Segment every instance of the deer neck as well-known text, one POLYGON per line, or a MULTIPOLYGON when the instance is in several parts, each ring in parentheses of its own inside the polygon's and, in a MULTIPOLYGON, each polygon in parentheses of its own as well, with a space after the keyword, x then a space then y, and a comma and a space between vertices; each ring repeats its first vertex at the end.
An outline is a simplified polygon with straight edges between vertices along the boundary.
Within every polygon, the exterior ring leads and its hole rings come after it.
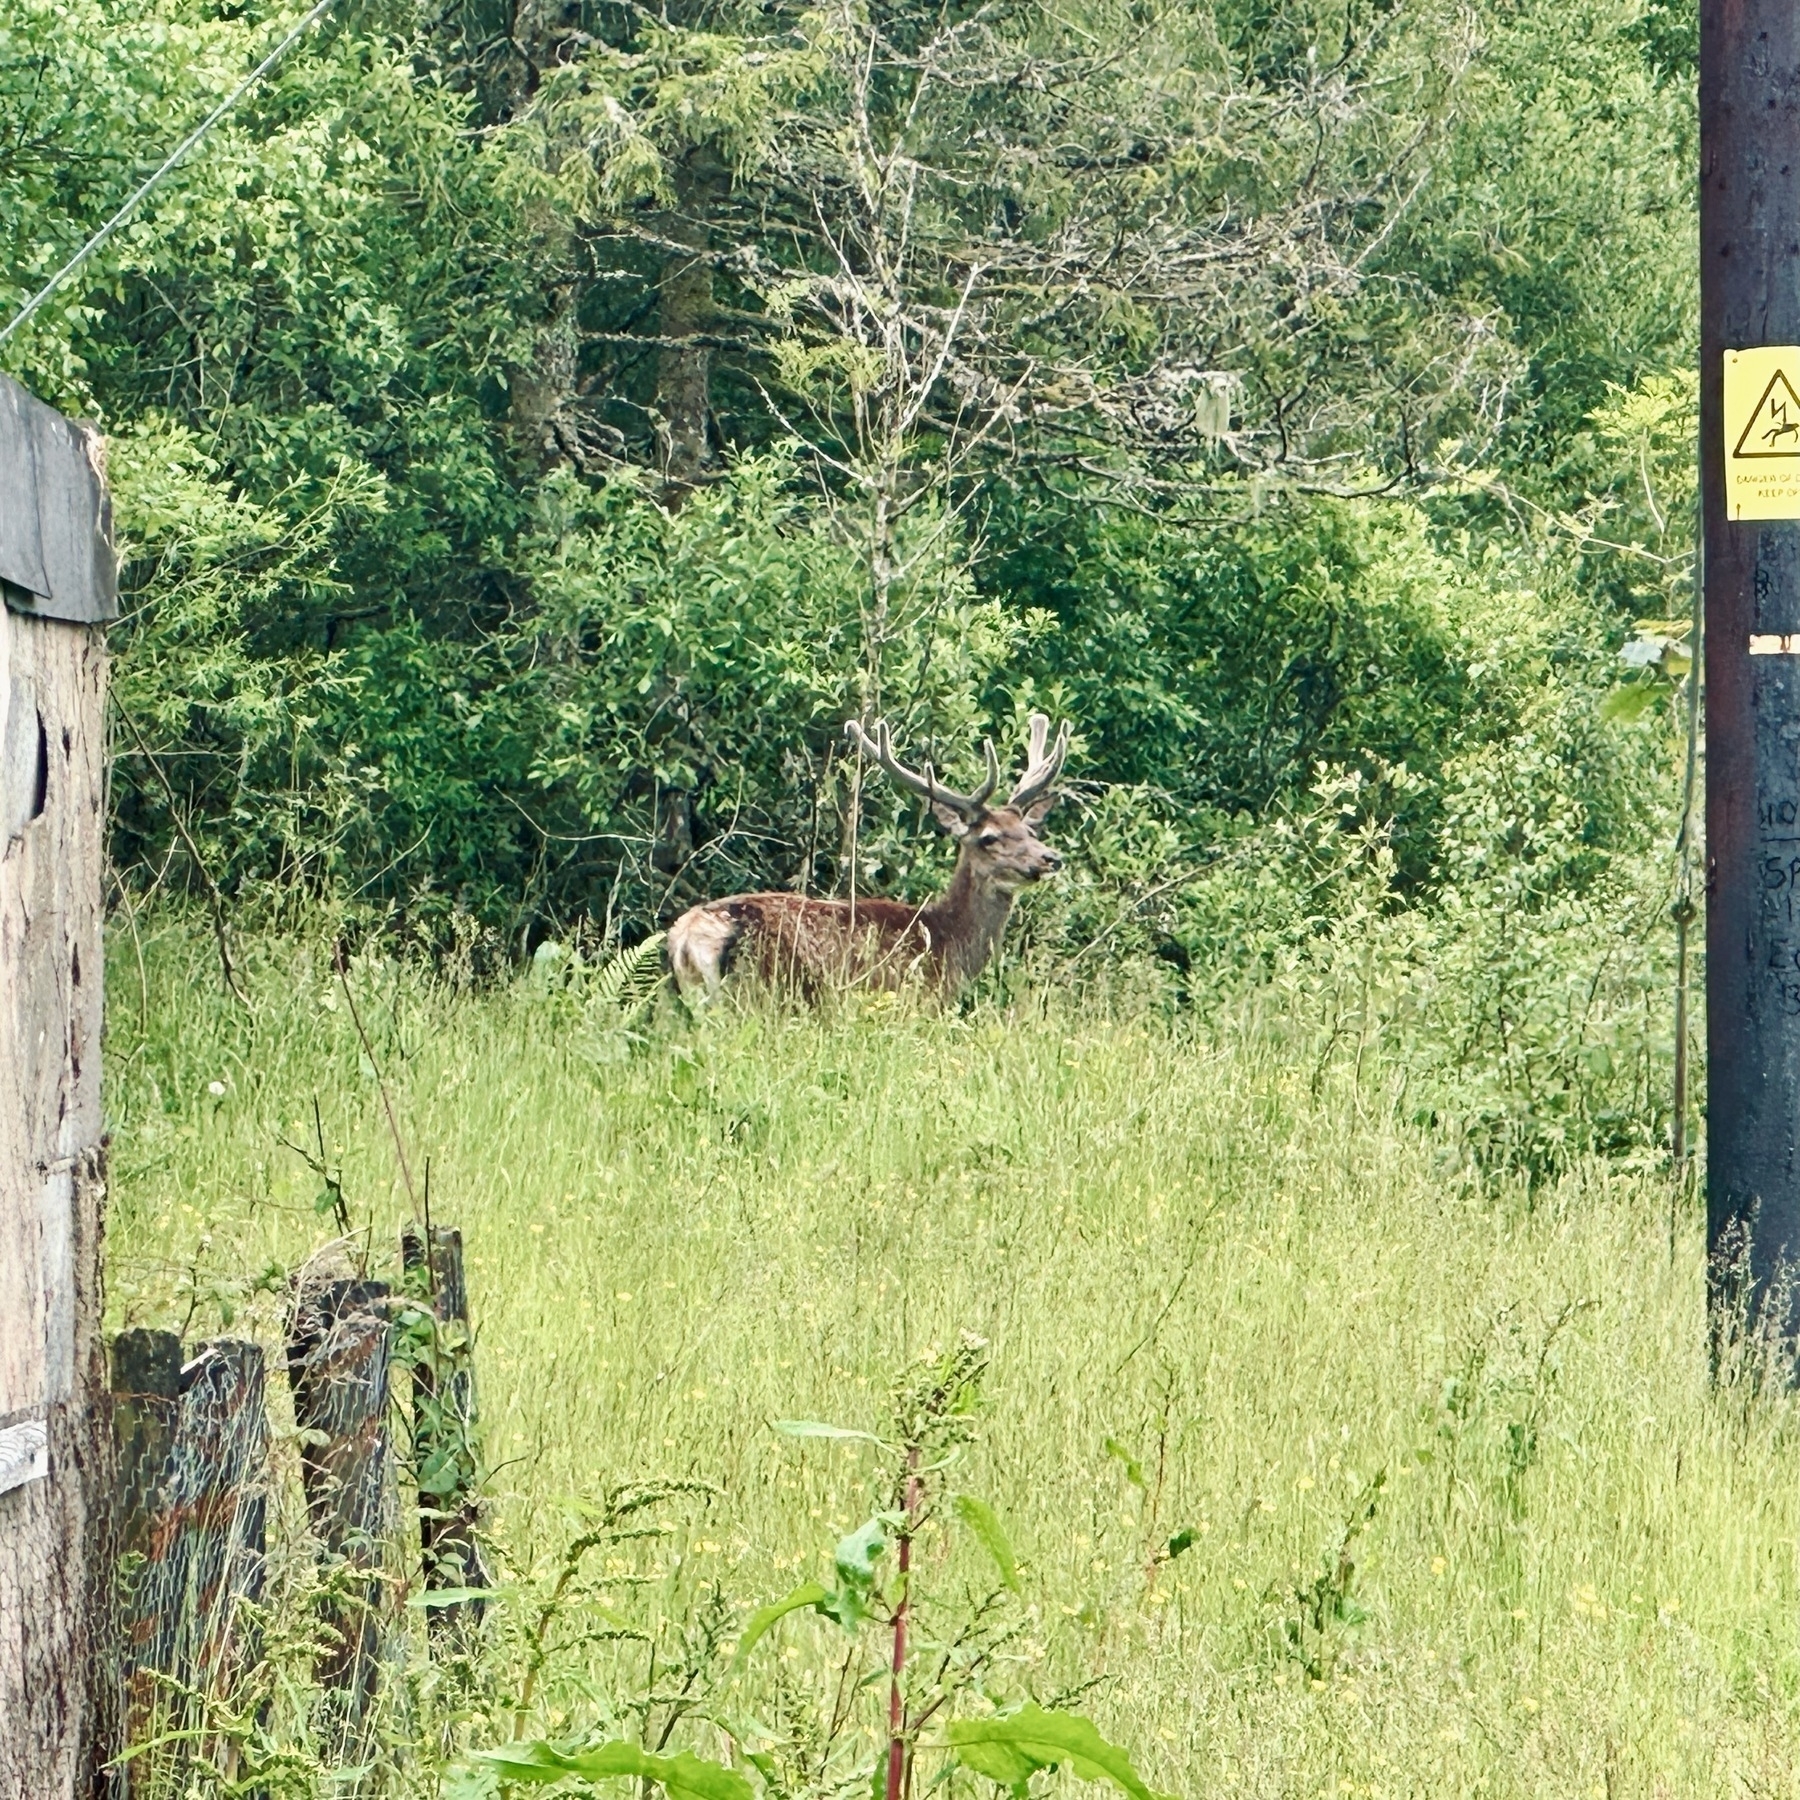
POLYGON ((947 891, 921 915, 948 974, 958 979, 970 979, 983 969, 1000 943, 1013 903, 1013 895, 976 876, 966 849, 961 852, 947 891))

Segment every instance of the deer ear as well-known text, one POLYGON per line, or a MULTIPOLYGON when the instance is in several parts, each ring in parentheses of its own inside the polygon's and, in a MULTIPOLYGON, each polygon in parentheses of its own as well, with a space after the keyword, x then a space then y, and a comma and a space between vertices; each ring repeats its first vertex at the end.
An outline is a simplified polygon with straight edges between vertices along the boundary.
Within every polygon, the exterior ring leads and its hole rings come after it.
POLYGON ((967 835, 970 828, 969 821, 953 809, 939 803, 932 803, 931 810, 934 818, 952 837, 959 840, 967 835))
POLYGON ((1053 790, 1027 808, 1024 815, 1027 822, 1035 826, 1045 818, 1061 796, 1053 790))

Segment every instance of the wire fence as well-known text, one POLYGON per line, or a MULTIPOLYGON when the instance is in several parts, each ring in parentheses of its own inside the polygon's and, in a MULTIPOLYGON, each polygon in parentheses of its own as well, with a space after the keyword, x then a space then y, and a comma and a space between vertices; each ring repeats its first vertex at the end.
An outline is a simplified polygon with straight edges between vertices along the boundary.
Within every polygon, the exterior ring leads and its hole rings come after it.
MULTIPOLYGON (((213 1790, 261 1797, 256 1756, 271 1699, 269 1632, 280 1610, 281 1658, 300 1665, 313 1695, 313 1740, 323 1763, 351 1769, 367 1756, 399 1594, 410 1586, 477 1591, 489 1585, 480 1553, 475 1389, 459 1233, 442 1229, 404 1239, 400 1283, 302 1272, 291 1297, 284 1348, 285 1392, 270 1381, 263 1345, 231 1338, 185 1346, 176 1332, 136 1328, 110 1343, 114 1468, 108 1551, 113 1577, 100 1686, 108 1757, 102 1790, 109 1800, 167 1800, 213 1790), (270 1606, 272 1569, 306 1587, 303 1638, 294 1642, 292 1608, 270 1606)), ((431 1611, 433 1644, 480 1627, 481 1601, 462 1598, 431 1611)))
POLYGON ((125 1333, 112 1344, 113 1411, 116 1445, 113 1666, 107 1670, 113 1741, 135 1753, 109 1770, 110 1793, 120 1797, 154 1792, 160 1775, 199 1753, 214 1764, 230 1761, 205 1740, 207 1723, 236 1687, 245 1660, 255 1657, 254 1614, 265 1584, 268 1442, 263 1351, 253 1343, 225 1340, 200 1345, 188 1361, 176 1333, 141 1330, 125 1333))

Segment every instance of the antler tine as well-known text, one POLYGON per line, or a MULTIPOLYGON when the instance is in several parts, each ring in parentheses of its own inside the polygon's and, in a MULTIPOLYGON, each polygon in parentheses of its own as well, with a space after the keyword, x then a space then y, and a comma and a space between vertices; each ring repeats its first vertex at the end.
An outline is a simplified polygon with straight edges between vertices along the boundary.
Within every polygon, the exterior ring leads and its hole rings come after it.
POLYGON ((922 774, 906 767, 893 754, 891 730, 885 720, 877 721, 872 740, 859 721, 849 719, 845 726, 846 734, 894 780, 933 804, 944 806, 971 820, 982 810, 998 783, 998 762, 991 745, 987 746, 989 778, 985 786, 974 795, 964 795, 946 788, 937 781, 933 768, 927 763, 922 774))
POLYGON ((1030 719, 1030 746, 1026 769, 1008 802, 1011 807, 1022 808, 1032 804, 1050 790, 1061 771, 1067 752, 1069 737, 1069 723, 1064 721, 1046 755, 1045 746, 1049 730, 1049 718, 1041 713, 1034 713, 1030 719))
POLYGON ((998 787, 1001 775, 999 760, 991 738, 983 738, 983 748, 986 764, 986 776, 983 784, 970 798, 977 807, 984 806, 998 787))

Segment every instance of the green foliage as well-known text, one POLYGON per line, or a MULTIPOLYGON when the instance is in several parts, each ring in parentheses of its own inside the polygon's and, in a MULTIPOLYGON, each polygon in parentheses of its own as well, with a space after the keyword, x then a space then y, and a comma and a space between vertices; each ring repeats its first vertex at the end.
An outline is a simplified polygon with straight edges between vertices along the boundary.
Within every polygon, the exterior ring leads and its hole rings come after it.
POLYGON ((1310 1582, 1291 1584, 1275 1624, 1282 1649, 1297 1660, 1310 1680, 1323 1682, 1332 1670, 1345 1629, 1364 1623, 1370 1615, 1352 1595, 1356 1569, 1355 1552, 1358 1541, 1375 1516, 1388 1476, 1380 1469, 1357 1500, 1342 1528, 1333 1551, 1310 1582))
MULTIPOLYGON (((1524 4, 1483 12, 1480 43, 1462 97, 1464 128, 1448 136, 1445 156, 1389 246, 1387 268, 1397 277, 1455 289, 1518 359, 1520 382, 1493 423, 1509 474, 1541 501, 1554 504, 1558 488, 1541 477, 1610 391, 1691 361, 1697 302, 1693 176, 1698 154, 1693 61, 1697 40, 1691 0, 1643 5, 1634 0, 1525 0, 1524 4)), ((1443 457, 1446 464, 1488 453, 1472 443, 1443 457)))
POLYGON ((1161 1800, 1139 1777, 1126 1753, 1105 1740, 1086 1717, 1046 1710, 1031 1702, 1015 1711, 985 1719, 951 1721, 945 1732, 961 1764, 1007 1788, 1024 1800, 1032 1774, 1065 1766, 1082 1780, 1108 1782, 1134 1800, 1161 1800))
MULTIPOLYGON (((996 1606, 1020 1590, 1017 1562, 994 1508, 968 1493, 954 1496, 949 1510, 995 1562, 1003 1580, 1000 1594, 971 1602, 960 1618, 936 1623, 911 1558, 931 1515, 931 1487, 969 1435, 987 1362, 986 1342, 966 1333, 952 1352, 928 1355, 897 1384, 891 1444, 861 1432, 787 1420, 777 1429, 800 1444, 877 1444, 894 1462, 875 1484, 894 1483, 897 1507, 876 1512, 832 1549, 835 1589, 813 1581, 751 1612, 722 1671, 708 1638, 678 1684, 664 1677, 669 1723, 657 1741, 660 1750, 681 1710, 705 1711, 775 1793, 906 1792, 920 1756, 959 1766, 1025 1795, 1031 1774, 1064 1766, 1085 1779, 1110 1781, 1134 1800, 1157 1800, 1126 1756, 1081 1715, 1024 1701, 984 1718, 957 1717, 961 1704, 978 1696, 990 1709, 1004 1649, 1020 1628, 997 1619, 996 1606), (828 1713, 811 1719, 797 1714, 791 1687, 777 1683, 785 1729, 738 1717, 752 1651, 784 1617, 813 1610, 851 1639, 828 1713), (869 1761, 852 1732, 856 1697, 886 1681, 886 1741, 869 1761), (860 1641, 871 1629, 888 1637, 871 1666, 865 1665, 860 1641), (926 1740, 925 1726, 942 1714, 942 1742, 926 1740)), ((452 1786, 473 1790, 471 1771, 529 1785, 630 1774, 662 1785, 672 1800, 749 1800, 748 1783, 725 1765, 684 1754, 672 1759, 617 1740, 588 1747, 517 1735, 508 1746, 479 1750, 452 1772, 452 1786)), ((594 1543, 592 1532, 575 1539, 562 1564, 569 1571, 594 1543)), ((548 1632, 535 1630, 533 1673, 545 1667, 548 1632)), ((571 1596, 561 1579, 539 1618, 571 1596)), ((635 1704, 647 1725, 658 1702, 652 1693, 635 1704)), ((605 1522, 615 1525, 623 1515, 614 1504, 605 1522)))
POLYGON ((1141 1491, 1145 1491, 1146 1483, 1142 1465, 1118 1439, 1108 1436, 1103 1445, 1106 1454, 1121 1462, 1126 1480, 1141 1491))
MULTIPOLYGON (((695 1019, 671 1007, 629 1058, 591 1065, 534 970, 472 989, 413 961, 367 955, 349 973, 410 1149, 431 1156, 433 1217, 464 1232, 488 1468, 488 1689, 427 1652, 426 1609, 399 1605, 369 1786, 430 1800, 440 1781, 423 1757, 539 1739, 571 1754, 611 1741, 719 1762, 796 1800, 863 1797, 885 1720, 887 1631, 871 1619, 853 1640, 809 1602, 786 1615, 733 1670, 740 1634, 763 1601, 835 1583, 834 1545, 895 1498, 893 1370, 969 1322, 993 1343, 993 1371, 916 1544, 918 1705, 945 1649, 998 1588, 992 1556, 950 1507, 956 1492, 988 1499, 1027 1557, 990 1617, 1015 1633, 924 1730, 917 1791, 940 1772, 946 1718, 986 1719, 1018 1702, 1085 1714, 1157 1793, 1322 1792, 1337 1784, 1513 1799, 1602 1785, 1631 1793, 1720 1794, 1796 1767, 1800 1715, 1788 1569, 1800 1518, 1795 1400, 1778 1384, 1714 1380, 1700 1314, 1706 1251, 1698 1198, 1650 1160, 1578 1152, 1542 1178, 1473 1166, 1453 1122, 1419 1117, 1422 1083, 1453 1098, 1454 1072, 1421 1069, 1413 1023, 1430 969, 1395 968, 1378 919, 1336 964, 1295 963, 1197 1013, 1040 985, 945 1013, 856 1000, 825 1016, 730 1003, 695 1019), (1376 1470, 1389 1472, 1347 1595, 1368 1617, 1330 1621, 1321 1689, 1274 1630, 1321 1575, 1376 1470), (581 1537, 600 1529, 552 1610, 522 1727, 516 1721, 537 1627, 581 1537), (852 1722, 827 1765, 819 1746, 850 1650, 852 1722), (773 1419, 823 1420, 880 1442, 775 1432, 773 1419), (1162 1505, 1154 1520, 1106 1438, 1126 1448, 1162 1505), (617 1517, 620 1470, 643 1471, 646 1505, 617 1517), (658 1742, 691 1670, 701 1700, 658 1742)), ((146 910, 109 940, 109 1322, 219 1330, 221 1301, 278 1366, 289 1271, 337 1229, 311 1211, 318 1177, 280 1141, 309 1142, 315 1094, 359 1238, 379 1272, 409 1211, 377 1093, 324 945, 247 935, 237 947, 247 1007, 221 989, 211 939, 146 910)), ((318 1580, 289 1439, 276 1437, 268 1604, 281 1661, 232 1728, 280 1800, 320 1793, 307 1706, 318 1580)))
POLYGON ((743 1775, 685 1751, 669 1756, 654 1755, 633 1744, 615 1741, 577 1752, 564 1752, 543 1741, 528 1741, 476 1753, 476 1760, 509 1782, 527 1786, 551 1785, 572 1776, 590 1780, 627 1776, 660 1786, 670 1800, 753 1800, 754 1789, 743 1775))
POLYGON ((880 1564, 889 1551, 889 1533, 895 1522, 890 1516, 876 1515, 838 1542, 832 1557, 838 1585, 819 1600, 818 1609, 844 1629, 852 1632, 870 1616, 880 1564))
MULTIPOLYGON (((447 10, 360 0, 302 43, 5 354, 46 397, 104 420, 128 551, 117 661, 116 861, 133 893, 184 886, 294 918, 318 902, 480 966, 588 928, 634 941, 693 899, 731 887, 842 888, 855 835, 859 887, 921 892, 944 858, 893 794, 871 787, 855 809, 837 760, 839 723, 879 697, 907 740, 954 768, 1041 703, 1074 715, 1085 796, 1070 903, 1039 941, 1192 958, 1159 896, 1304 800, 1316 764, 1404 763, 1420 777, 1392 839, 1408 893, 1430 889, 1453 759, 1520 730, 1520 687, 1474 678, 1486 595, 1530 586, 1562 620, 1572 565, 1647 622, 1669 622, 1682 509, 1662 478, 1683 417, 1655 398, 1691 335, 1691 7, 1527 2, 1474 17, 1436 1, 1399 18, 1334 3, 1159 14, 1004 7, 942 31, 900 8, 680 9, 668 18, 590 7, 562 22, 487 1, 447 10), (1330 498, 1427 478, 1428 505, 1330 498), (1505 519, 1574 521, 1547 549, 1505 519), (1159 287, 1145 272, 1180 263, 1198 285, 1159 287)), ((0 26, 0 101, 19 127, 0 157, 1 307, 23 297, 283 27, 277 14, 176 0, 25 1, 0 26)), ((1665 697, 1674 662, 1629 677, 1617 717, 1665 697)))
POLYGON ((1004 1586, 1017 1591, 1019 1584, 1017 1560, 1009 1538, 997 1514, 989 1503, 974 1495, 958 1494, 952 1504, 957 1517, 974 1535, 988 1553, 1004 1586))
POLYGON ((768 1603, 752 1612, 739 1635, 736 1664, 741 1667, 757 1643, 783 1618, 794 1612, 805 1609, 818 1610, 829 1598, 829 1590, 817 1582, 803 1584, 781 1599, 768 1603))
POLYGON ((1433 774, 1464 732, 1503 734, 1509 729, 1510 670, 1478 697, 1470 679, 1506 567, 1472 568, 1435 547, 1420 511, 1397 504, 1322 502, 1284 507, 1280 527, 1247 526, 1225 533, 1113 511, 1094 511, 1056 533, 1034 508, 1009 523, 1007 555, 996 563, 997 586, 1030 588, 1056 620, 1028 665, 1040 684, 1083 723, 1083 751, 1119 779, 1162 790, 1180 808, 1206 817, 1260 816, 1303 791, 1318 763, 1382 757, 1433 774))

